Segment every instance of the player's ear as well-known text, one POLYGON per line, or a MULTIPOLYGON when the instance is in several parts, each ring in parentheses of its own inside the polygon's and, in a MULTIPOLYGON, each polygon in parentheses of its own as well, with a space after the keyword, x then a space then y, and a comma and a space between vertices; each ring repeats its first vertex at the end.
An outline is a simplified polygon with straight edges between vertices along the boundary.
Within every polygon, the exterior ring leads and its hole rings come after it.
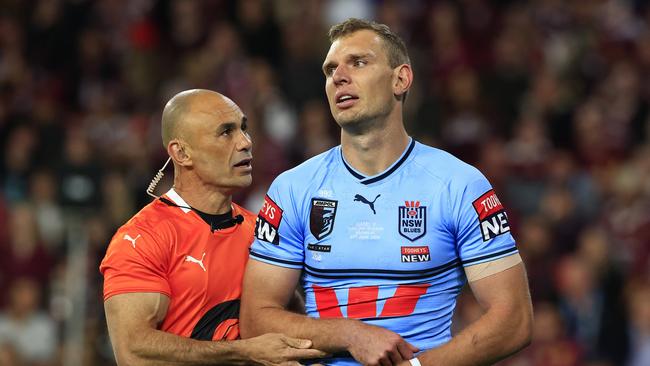
POLYGON ((393 91, 395 96, 400 98, 407 93, 411 86, 413 79, 413 74, 410 64, 402 64, 395 68, 393 74, 393 91))
POLYGON ((181 141, 177 139, 172 139, 169 143, 167 147, 167 151, 169 155, 176 164, 183 166, 192 166, 192 161, 187 146, 181 141))

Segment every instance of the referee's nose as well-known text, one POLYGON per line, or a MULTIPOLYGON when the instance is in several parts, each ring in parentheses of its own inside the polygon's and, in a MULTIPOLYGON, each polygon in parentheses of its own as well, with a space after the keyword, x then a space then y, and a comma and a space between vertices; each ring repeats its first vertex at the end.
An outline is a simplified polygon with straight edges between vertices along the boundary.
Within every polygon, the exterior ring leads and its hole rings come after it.
POLYGON ((250 151, 252 148, 252 140, 249 134, 244 130, 240 130, 238 136, 238 140, 236 146, 237 150, 240 151, 250 151))

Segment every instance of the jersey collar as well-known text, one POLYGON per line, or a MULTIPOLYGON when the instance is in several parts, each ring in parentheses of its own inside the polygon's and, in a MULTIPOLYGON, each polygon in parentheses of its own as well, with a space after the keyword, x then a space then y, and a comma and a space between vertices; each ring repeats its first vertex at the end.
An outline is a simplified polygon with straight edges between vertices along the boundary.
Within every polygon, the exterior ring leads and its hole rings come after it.
POLYGON ((187 213, 191 211, 189 204, 187 204, 181 196, 172 188, 165 194, 174 204, 175 204, 185 213, 187 213))
POLYGON ((343 154, 342 149, 340 150, 341 158, 343 164, 350 174, 359 180, 360 183, 366 185, 380 181, 388 177, 402 165, 408 158, 411 154, 415 146, 415 140, 412 138, 410 138, 410 142, 408 146, 397 161, 383 172, 377 175, 371 177, 367 177, 360 173, 349 165, 345 160, 343 154))
MULTIPOLYGON (((191 206, 172 188, 167 192, 166 191, 165 196, 175 204, 179 208, 185 213, 192 211, 191 206)), ((231 203, 231 213, 234 215, 241 214, 240 210, 235 205, 231 203)), ((199 212, 201 211, 194 209, 199 212)))

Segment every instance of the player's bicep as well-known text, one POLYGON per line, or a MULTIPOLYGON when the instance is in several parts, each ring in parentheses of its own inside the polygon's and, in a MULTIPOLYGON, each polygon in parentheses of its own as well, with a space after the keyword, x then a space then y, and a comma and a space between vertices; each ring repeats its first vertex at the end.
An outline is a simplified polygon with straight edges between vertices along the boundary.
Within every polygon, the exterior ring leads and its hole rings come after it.
POLYGON ((519 322, 527 322, 532 316, 532 309, 530 296, 524 267, 522 262, 519 263, 509 268, 486 277, 470 282, 471 289, 476 299, 484 310, 501 314, 505 319, 509 319, 516 323, 519 322))
POLYGON ((522 262, 521 256, 517 253, 511 255, 491 261, 464 267, 466 276, 469 282, 473 282, 500 272, 512 267, 522 262))
POLYGON ((113 296, 105 301, 104 305, 109 333, 114 349, 116 356, 120 357, 124 353, 128 353, 132 344, 139 337, 141 337, 144 331, 157 328, 161 324, 165 317, 169 306, 169 297, 163 294, 157 293, 127 293, 113 296))
POLYGON ((244 279, 242 302, 247 308, 250 304, 256 307, 274 307, 285 308, 293 296, 301 271, 295 269, 282 267, 266 263, 252 259, 248 261, 247 267, 244 279))
POLYGON ((300 276, 301 270, 281 267, 252 259, 248 261, 243 283, 243 287, 240 318, 242 334, 245 337, 249 337, 261 332, 255 330, 259 322, 257 318, 263 318, 265 315, 264 309, 285 309, 294 295, 294 292, 300 276))

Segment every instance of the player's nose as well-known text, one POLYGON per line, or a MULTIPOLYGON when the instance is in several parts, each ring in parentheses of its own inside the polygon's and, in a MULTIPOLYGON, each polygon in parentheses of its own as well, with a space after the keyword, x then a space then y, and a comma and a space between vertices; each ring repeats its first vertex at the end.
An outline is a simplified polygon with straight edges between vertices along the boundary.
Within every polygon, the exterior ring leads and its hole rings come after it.
POLYGON ((349 82, 350 78, 349 72, 344 64, 341 64, 336 67, 332 74, 332 79, 333 81, 336 85, 349 82))

